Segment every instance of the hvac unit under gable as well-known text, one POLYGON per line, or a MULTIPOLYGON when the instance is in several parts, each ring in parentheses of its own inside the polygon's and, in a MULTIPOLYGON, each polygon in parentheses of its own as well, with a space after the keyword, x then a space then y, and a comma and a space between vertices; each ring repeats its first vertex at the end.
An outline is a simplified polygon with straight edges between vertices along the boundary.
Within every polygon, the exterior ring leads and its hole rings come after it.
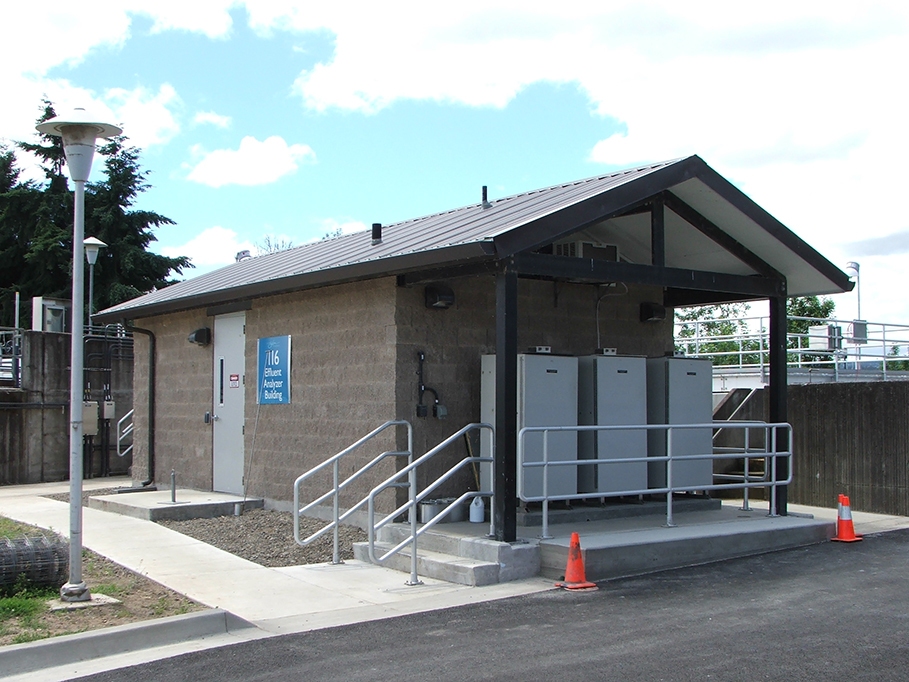
POLYGON ((618 246, 614 244, 610 244, 585 240, 574 240, 576 241, 562 242, 553 244, 553 255, 618 262, 620 256, 618 246))

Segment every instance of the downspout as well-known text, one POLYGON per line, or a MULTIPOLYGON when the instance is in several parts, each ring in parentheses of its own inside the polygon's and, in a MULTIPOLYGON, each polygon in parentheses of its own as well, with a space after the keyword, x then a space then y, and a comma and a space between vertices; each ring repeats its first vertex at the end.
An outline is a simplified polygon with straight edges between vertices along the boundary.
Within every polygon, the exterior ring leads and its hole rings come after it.
POLYGON ((148 401, 148 478, 140 484, 144 489, 154 483, 155 477, 155 438, 156 404, 155 382, 156 376, 156 338, 153 332, 146 329, 135 327, 124 321, 124 328, 131 332, 145 334, 149 339, 148 401))

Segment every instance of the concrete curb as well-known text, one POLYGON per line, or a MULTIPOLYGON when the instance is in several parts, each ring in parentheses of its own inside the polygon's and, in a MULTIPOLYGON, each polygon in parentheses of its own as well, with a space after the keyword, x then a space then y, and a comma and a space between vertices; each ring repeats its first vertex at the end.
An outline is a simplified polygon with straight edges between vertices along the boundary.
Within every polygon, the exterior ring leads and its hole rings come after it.
POLYGON ((221 609, 212 609, 203 611, 100 629, 92 631, 50 638, 29 643, 0 647, 0 677, 33 672, 52 667, 119 654, 180 643, 209 636, 224 634, 247 628, 255 628, 253 624, 221 609))

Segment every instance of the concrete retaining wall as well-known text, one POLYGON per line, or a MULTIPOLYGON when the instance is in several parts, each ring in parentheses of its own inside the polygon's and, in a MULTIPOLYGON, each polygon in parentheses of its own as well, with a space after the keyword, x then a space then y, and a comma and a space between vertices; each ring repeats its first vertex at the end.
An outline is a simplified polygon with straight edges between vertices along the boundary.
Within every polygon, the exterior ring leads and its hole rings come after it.
MULTIPOLYGON (((22 484, 65 480, 69 471, 69 428, 70 334, 25 331, 22 338, 22 365, 21 388, 0 388, 0 473, 0 484, 22 484)), ((102 398, 102 385, 111 382, 113 396, 116 402, 118 418, 132 408, 132 364, 131 349, 111 350, 108 345, 89 340, 86 345, 86 375, 92 386, 91 398, 102 398)), ((127 473, 132 458, 119 459, 111 455, 111 473, 127 473)), ((95 474, 100 473, 100 455, 95 457, 95 474)))

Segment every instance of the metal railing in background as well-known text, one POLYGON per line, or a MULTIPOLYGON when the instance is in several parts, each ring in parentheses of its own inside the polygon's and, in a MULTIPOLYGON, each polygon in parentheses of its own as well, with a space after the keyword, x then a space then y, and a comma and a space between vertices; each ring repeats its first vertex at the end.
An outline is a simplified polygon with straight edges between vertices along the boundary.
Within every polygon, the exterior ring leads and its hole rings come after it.
POLYGON ((518 434, 518 457, 519 475, 525 477, 528 469, 543 468, 542 496, 521 496, 524 502, 542 502, 542 538, 549 538, 549 505, 551 501, 606 498, 650 494, 666 494, 666 526, 673 526, 673 494, 685 492, 763 487, 771 487, 770 516, 776 516, 777 487, 792 483, 792 429, 788 423, 745 422, 718 421, 705 424, 640 425, 523 427, 518 434), (571 459, 552 461, 549 456, 549 433, 600 431, 662 431, 665 435, 665 456, 626 457, 610 459, 571 459), (666 486, 633 490, 549 495, 548 483, 550 467, 574 467, 590 465, 606 466, 636 462, 648 464, 666 462, 666 486), (745 458, 744 474, 740 477, 730 474, 723 474, 724 480, 733 480, 729 483, 688 486, 674 486, 672 476, 673 464, 681 461, 730 459, 745 458), (712 448, 713 452, 681 455, 673 454, 673 433, 681 430, 720 429, 727 430, 746 430, 743 448, 734 447, 712 448), (527 435, 533 433, 543 433, 542 461, 525 461, 525 443, 527 435), (763 458, 770 463, 761 477, 749 476, 749 459, 755 457, 763 458), (781 457, 787 461, 787 477, 778 480, 778 461, 781 457), (748 430, 759 430, 763 436, 763 445, 751 446, 757 439, 748 436, 748 430))
POLYGON ((133 416, 134 414, 134 409, 131 409, 118 420, 117 427, 117 453, 118 457, 123 457, 131 452, 133 448, 132 436, 134 428, 133 416), (129 445, 124 448, 124 441, 129 437, 129 445))
MULTIPOLYGON (((909 370, 909 325, 868 322, 863 320, 845 320, 792 316, 788 318, 790 328, 796 326, 807 331, 787 333, 787 363, 790 368, 828 370, 836 375, 845 371, 862 371, 879 373, 885 380, 890 372, 909 370)), ((675 326, 675 347, 687 356, 709 358, 713 361, 715 368, 736 368, 764 372, 769 368, 769 316, 757 316, 712 320, 677 322, 675 326), (737 330, 733 333, 717 334, 717 328, 737 330)))
MULTIPOLYGON (((474 430, 488 433, 490 437, 490 452, 494 453, 495 438, 493 425, 485 423, 473 423, 465 426, 441 442, 422 456, 375 487, 368 495, 368 540, 370 561, 379 564, 411 544, 411 575, 407 585, 420 584, 417 572, 418 557, 417 552, 418 538, 446 517, 456 507, 475 497, 488 497, 493 505, 493 491, 468 491, 453 500, 418 529, 417 518, 420 503, 459 471, 469 465, 487 463, 494 467, 494 456, 482 457, 469 456, 464 458, 419 491, 417 484, 417 470, 453 443, 474 430), (410 535, 380 556, 375 553, 376 532, 405 513, 410 517, 410 535), (408 501, 376 522, 375 497, 388 488, 408 488, 408 501), (406 475, 407 481, 401 480, 406 475)), ((490 535, 495 535, 494 516, 490 513, 490 535)), ((490 480, 494 480, 494 470, 490 480)))
POLYGON ((386 422, 345 449, 299 476, 295 481, 293 487, 293 522, 294 538, 297 543, 305 546, 333 529, 333 564, 340 564, 339 537, 340 524, 363 506, 370 497, 365 497, 341 514, 340 509, 340 493, 363 475, 388 457, 408 457, 408 463, 413 462, 413 432, 411 424, 405 420, 392 420, 386 422), (355 451, 388 429, 396 428, 406 426, 408 446, 405 451, 385 451, 342 481, 340 475, 340 462, 347 455, 355 451), (300 518, 329 499, 332 500, 332 521, 305 538, 301 538, 300 527, 300 518), (332 477, 332 484, 330 489, 302 507, 300 499, 303 484, 317 474, 330 468, 332 477))
POLYGON ((15 387, 21 387, 22 338, 22 330, 15 328, 6 328, 0 327, 0 381, 15 387))

